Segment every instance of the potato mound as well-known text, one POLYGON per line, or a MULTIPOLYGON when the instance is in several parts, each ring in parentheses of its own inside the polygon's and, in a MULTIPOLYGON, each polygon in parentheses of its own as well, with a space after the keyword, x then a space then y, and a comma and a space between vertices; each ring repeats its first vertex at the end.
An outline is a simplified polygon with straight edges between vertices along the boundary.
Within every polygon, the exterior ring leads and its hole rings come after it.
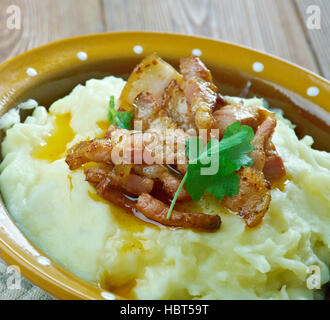
MULTIPOLYGON (((72 130, 73 140, 63 146, 65 150, 77 142, 102 135, 107 119, 109 96, 114 95, 117 101, 125 83, 121 78, 108 77, 102 80, 89 80, 85 86, 78 85, 70 95, 54 103, 48 112, 41 105, 35 109, 31 117, 7 130, 7 135, 2 145, 3 161, 0 166, 0 188, 9 212, 28 237, 44 252, 77 275, 91 282, 99 282, 108 289, 127 296, 142 299, 310 299, 325 297, 322 291, 308 289, 306 283, 308 266, 315 265, 320 268, 322 285, 329 280, 330 252, 330 154, 311 149, 312 138, 297 139, 290 122, 278 114, 278 122, 273 141, 286 166, 289 178, 283 187, 273 189, 271 205, 261 224, 256 228, 248 229, 241 218, 229 212, 213 197, 206 195, 191 209, 220 215, 223 223, 219 231, 212 233, 156 227, 143 222, 97 197, 94 188, 86 181, 82 170, 70 171, 61 154, 53 162, 35 156, 40 144, 47 144, 49 133, 72 130), (62 115, 69 115, 68 121, 58 121, 62 115)), ((262 103, 261 99, 249 99, 245 103, 262 103)))

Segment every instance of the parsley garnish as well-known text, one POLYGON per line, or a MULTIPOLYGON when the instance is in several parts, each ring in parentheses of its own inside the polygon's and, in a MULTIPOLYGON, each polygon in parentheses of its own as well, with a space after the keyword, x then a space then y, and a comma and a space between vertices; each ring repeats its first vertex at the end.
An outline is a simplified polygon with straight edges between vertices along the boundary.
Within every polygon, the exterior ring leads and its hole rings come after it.
POLYGON ((194 201, 199 201, 205 191, 210 192, 217 199, 222 200, 225 195, 229 197, 237 195, 239 190, 239 186, 240 178, 234 173, 242 167, 248 167, 252 165, 253 161, 251 157, 247 155, 254 148, 251 142, 254 136, 253 128, 242 124, 238 121, 228 126, 221 141, 212 139, 205 148, 202 141, 196 137, 189 138, 186 144, 189 161, 186 173, 173 199, 166 218, 170 220, 171 214, 179 193, 186 182, 186 190, 192 197, 194 201), (214 165, 214 159, 219 165, 216 172, 207 174, 206 171, 212 169, 210 163, 214 165))
POLYGON ((124 129, 130 129, 130 122, 133 115, 128 111, 124 111, 120 112, 116 110, 114 96, 110 97, 109 107, 108 118, 109 122, 114 124, 118 127, 124 129))

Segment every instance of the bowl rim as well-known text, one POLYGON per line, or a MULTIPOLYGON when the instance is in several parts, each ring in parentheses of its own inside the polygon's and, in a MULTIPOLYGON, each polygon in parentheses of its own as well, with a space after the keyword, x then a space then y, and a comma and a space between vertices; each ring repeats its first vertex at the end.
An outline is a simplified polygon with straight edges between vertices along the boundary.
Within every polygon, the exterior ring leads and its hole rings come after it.
POLYGON ((200 35, 193 35, 185 34, 174 32, 168 32, 146 31, 143 30, 139 31, 125 31, 105 32, 85 34, 69 37, 49 42, 31 49, 23 52, 5 61, 0 64, 0 73, 8 65, 19 59, 21 59, 28 55, 35 53, 43 49, 50 47, 55 46, 62 43, 70 42, 74 40, 84 39, 91 38, 108 35, 110 36, 115 35, 162 35, 175 36, 184 38, 201 39, 218 42, 232 46, 239 47, 245 50, 256 52, 262 55, 267 56, 271 58, 292 66, 316 77, 330 85, 330 80, 311 70, 285 58, 280 57, 276 55, 265 51, 260 49, 254 49, 253 47, 246 45, 237 43, 233 41, 218 39, 206 36, 200 35))
MULTIPOLYGON (((0 257, 9 264, 18 264, 22 271, 23 276, 55 297, 63 299, 121 299, 121 297, 114 295, 85 281, 66 270, 50 259, 53 266, 65 275, 67 282, 61 281, 48 273, 47 269, 29 261, 26 256, 26 252, 21 248, 1 230, 1 214, 7 214, 7 210, 0 207, 0 257), (106 297, 102 294, 106 292, 106 297)), ((86 39, 102 37, 109 37, 127 35, 143 37, 144 36, 166 36, 183 38, 192 40, 192 42, 196 41, 205 40, 222 44, 231 47, 235 47, 246 52, 247 50, 252 54, 257 54, 268 57, 272 60, 277 61, 300 71, 307 77, 313 77, 317 82, 330 87, 330 81, 314 72, 295 63, 269 53, 240 44, 229 41, 215 39, 210 37, 180 34, 181 33, 142 31, 119 31, 117 32, 107 32, 82 35, 66 38, 51 42, 37 47, 20 54, 4 62, 0 66, 0 79, 2 71, 14 63, 22 60, 41 51, 78 40, 82 41, 86 39)), ((12 224, 31 246, 35 250, 42 253, 42 251, 36 248, 26 236, 22 232, 9 215, 12 224)))

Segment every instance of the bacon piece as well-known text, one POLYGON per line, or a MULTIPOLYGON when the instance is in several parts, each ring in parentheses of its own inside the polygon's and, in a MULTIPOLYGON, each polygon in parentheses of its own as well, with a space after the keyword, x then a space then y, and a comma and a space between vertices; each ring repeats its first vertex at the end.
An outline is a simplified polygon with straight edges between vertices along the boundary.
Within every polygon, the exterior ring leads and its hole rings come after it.
POLYGON ((264 166, 263 171, 264 174, 266 179, 272 183, 276 182, 276 181, 281 179, 286 176, 286 170, 282 159, 277 152, 276 148, 272 142, 268 140, 268 142, 265 149, 266 157, 264 166))
POLYGON ((234 104, 232 105, 228 105, 214 112, 213 116, 219 129, 219 135, 222 136, 228 126, 235 122, 240 121, 241 124, 250 126, 256 132, 259 122, 259 111, 257 107, 248 107, 238 104, 234 104))
POLYGON ((110 164, 133 164, 137 158, 140 164, 145 164, 166 163, 170 164, 185 163, 186 159, 185 148, 185 141, 188 136, 182 129, 173 130, 171 135, 167 132, 168 135, 162 134, 152 129, 146 131, 145 136, 140 132, 117 128, 111 126, 104 139, 95 139, 78 143, 69 149, 66 161, 72 171, 76 169, 88 162, 94 162, 110 164), (172 144, 165 144, 165 138, 168 141, 173 140, 172 144))
POLYGON ((212 77, 211 73, 200 59, 196 56, 191 56, 189 57, 180 59, 180 70, 183 76, 184 80, 188 80, 194 77, 197 77, 203 80, 208 82, 212 82, 212 77))
POLYGON ((240 121, 242 125, 247 125, 253 128, 256 133, 252 143, 254 145, 254 149, 250 154, 254 161, 253 167, 260 171, 263 171, 266 179, 272 183, 286 175, 285 167, 281 158, 278 154, 275 147, 271 141, 272 136, 276 125, 276 120, 269 111, 259 106, 245 106, 242 104, 237 104, 235 105, 228 105, 214 112, 213 115, 219 129, 220 136, 222 136, 229 125, 237 121, 240 121))
POLYGON ((165 133, 166 130, 176 130, 178 127, 176 123, 172 118, 167 115, 166 111, 161 108, 161 107, 153 97, 151 93, 147 92, 142 92, 134 99, 134 121, 142 121, 142 131, 149 129, 158 130, 162 133, 165 133))
POLYGON ((250 154, 254 162, 253 167, 260 171, 263 171, 265 178, 272 183, 282 178, 286 175, 286 171, 283 162, 281 158, 278 154, 276 148, 272 142, 271 139, 276 126, 276 118, 268 117, 258 128, 252 143, 254 146, 254 150, 250 154))
POLYGON ((136 207, 140 212, 148 218, 155 221, 167 226, 177 227, 188 228, 200 229, 208 231, 213 231, 219 229, 221 222, 220 216, 215 216, 202 213, 189 213, 173 210, 172 214, 170 219, 166 219, 169 208, 170 207, 148 194, 143 194, 139 196, 136 207))
POLYGON ((112 146, 110 141, 105 139, 95 139, 88 141, 83 141, 75 145, 68 150, 67 156, 65 160, 71 170, 74 170, 80 167, 85 163, 90 162, 99 162, 111 164, 112 163, 111 158, 112 146))
POLYGON ((136 203, 132 200, 127 197, 121 192, 117 190, 113 189, 109 189, 105 188, 107 189, 97 189, 98 195, 104 199, 116 205, 129 212, 133 214, 135 214, 136 207, 136 203))
POLYGON ((243 168, 237 173, 240 179, 239 192, 236 196, 230 197, 225 197, 222 201, 223 205, 232 211, 237 212, 244 220, 248 227, 253 227, 259 224, 262 220, 269 207, 270 201, 271 201, 270 184, 264 177, 263 173, 252 168, 243 168))
POLYGON ((254 146, 254 149, 250 154, 253 160, 253 167, 259 171, 263 171, 266 159, 266 151, 265 153, 266 146, 271 139, 275 128, 276 126, 276 119, 271 117, 268 117, 258 128, 254 137, 252 141, 252 145, 254 146))
POLYGON ((198 57, 192 56, 180 60, 180 70, 183 76, 186 81, 184 85, 184 91, 190 110, 194 114, 196 127, 199 129, 210 129, 215 127, 215 123, 212 114, 217 102, 217 96, 216 89, 212 82, 211 73, 200 60, 198 57))
POLYGON ((277 154, 276 154, 266 157, 265 166, 264 164, 263 172, 265 176, 266 179, 272 183, 273 183, 282 178, 286 176, 286 170, 281 157, 277 154))
POLYGON ((167 114, 153 98, 151 94, 147 92, 142 92, 135 100, 134 108, 135 116, 135 121, 139 120, 142 121, 142 130, 150 135, 155 137, 153 145, 157 148, 157 150, 151 150, 149 151, 159 157, 160 150, 166 156, 166 160, 156 163, 164 163, 173 164, 178 162, 185 163, 186 159, 185 150, 185 142, 189 135, 182 130, 178 128, 177 123, 170 117, 167 114))
POLYGON ((104 168, 89 168, 85 170, 86 180, 93 183, 98 183, 97 188, 102 190, 108 188, 122 189, 130 193, 135 195, 139 195, 143 193, 149 193, 152 191, 154 182, 153 180, 145 177, 141 177, 134 174, 130 174, 125 178, 118 175, 114 174, 112 170, 108 170, 104 168))
MULTIPOLYGON (((166 156, 166 164, 184 163, 186 159, 185 148, 185 140, 189 137, 182 129, 177 129, 177 125, 172 119, 168 117, 165 111, 161 109, 150 93, 143 92, 136 98, 134 107, 135 111, 135 120, 141 120, 143 124, 143 129, 147 132, 151 132, 156 129, 162 133, 163 140, 158 142, 158 148, 161 144, 163 147, 163 152, 166 156), (165 145, 165 137, 166 139, 167 145, 165 145), (169 153, 172 157, 167 157, 169 153)), ((157 164, 158 165, 144 166, 135 166, 135 172, 141 175, 154 179, 158 179, 162 182, 165 192, 172 198, 173 198, 180 184, 180 180, 173 176, 164 166, 157 164)), ((180 201, 190 200, 191 198, 183 188, 180 192, 178 199, 180 201)), ((152 153, 158 153, 155 149, 152 153)), ((165 161, 156 163, 165 163, 165 161)))
POLYGON ((150 92, 158 104, 161 104, 163 94, 164 90, 172 80, 176 80, 179 84, 183 81, 182 76, 170 65, 155 54, 152 54, 143 59, 141 63, 137 65, 129 77, 127 82, 121 94, 119 101, 119 107, 129 110, 131 109, 135 98, 142 92, 150 92))
MULTIPOLYGON (((153 179, 158 179, 162 182, 165 192, 173 199, 174 196, 181 182, 180 180, 171 174, 168 169, 161 165, 153 165, 151 166, 135 166, 134 171, 140 175, 153 179)), ((176 201, 186 201, 191 200, 191 196, 186 192, 185 188, 182 188, 176 201)))
POLYGON ((184 130, 189 130, 193 129, 196 130, 194 119, 194 115, 190 112, 186 98, 183 91, 175 80, 172 80, 164 92, 163 98, 163 102, 162 104, 167 113, 171 118, 175 120, 179 127, 184 130))

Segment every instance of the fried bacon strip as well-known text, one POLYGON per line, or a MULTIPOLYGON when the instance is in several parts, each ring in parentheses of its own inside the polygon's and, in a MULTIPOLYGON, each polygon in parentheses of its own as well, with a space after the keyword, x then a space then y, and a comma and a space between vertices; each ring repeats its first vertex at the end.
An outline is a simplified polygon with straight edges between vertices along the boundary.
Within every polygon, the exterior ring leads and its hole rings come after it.
POLYGON ((212 81, 212 77, 211 73, 200 59, 196 56, 191 56, 186 58, 182 58, 180 61, 180 71, 184 78, 184 80, 188 80, 194 77, 197 77, 203 80, 211 83, 212 81))
POLYGON ((172 80, 164 92, 163 99, 163 108, 171 118, 176 120, 175 121, 180 128, 186 131, 189 130, 195 130, 196 132, 196 127, 194 119, 194 114, 190 110, 183 90, 181 89, 176 80, 172 80))
POLYGON ((150 193, 153 188, 154 182, 152 179, 144 177, 134 174, 129 174, 126 178, 115 174, 112 169, 103 168, 99 168, 88 168, 84 170, 87 181, 98 184, 96 188, 103 190, 103 189, 112 188, 124 190, 134 195, 139 195, 143 193, 150 193))
POLYGON ((265 149, 266 157, 264 166, 263 171, 264 174, 266 179, 272 183, 276 182, 277 181, 286 176, 286 170, 282 159, 277 152, 276 148, 272 142, 270 138, 265 149))
MULTIPOLYGON (((154 165, 150 166, 134 166, 134 170, 137 174, 153 179, 159 179, 162 183, 164 190, 168 194, 172 200, 179 186, 181 181, 170 173, 169 170, 162 165, 154 165)), ((179 194, 177 201, 187 201, 191 200, 191 196, 186 192, 185 188, 182 188, 179 194)))
POLYGON ((69 166, 70 170, 74 170, 80 167, 85 163, 90 162, 98 162, 111 164, 112 162, 111 157, 112 145, 110 141, 106 139, 92 139, 94 140, 84 141, 78 143, 68 150, 68 153, 66 158, 66 162, 69 166))
POLYGON ((255 132, 259 124, 259 112, 257 107, 248 107, 238 104, 234 104, 232 105, 227 105, 216 111, 213 114, 217 127, 219 130, 219 135, 222 137, 227 127, 236 121, 240 121, 242 125, 247 125, 251 127, 255 132))
POLYGON ((272 136, 276 126, 276 120, 269 111, 259 106, 245 106, 242 104, 237 104, 233 105, 228 105, 214 112, 213 115, 220 132, 219 135, 222 136, 229 125, 237 121, 240 121, 242 125, 248 125, 256 132, 252 144, 254 145, 254 149, 250 154, 254 162, 253 166, 258 170, 263 172, 267 180, 273 183, 275 181, 280 179, 286 175, 285 167, 281 158, 278 154, 275 147, 271 141, 272 136))
POLYGON ((254 149, 250 154, 250 155, 253 160, 253 167, 258 170, 262 171, 264 167, 266 158, 266 154, 265 149, 268 142, 271 138, 273 134, 274 130, 276 126, 276 119, 271 117, 268 117, 258 128, 253 139, 251 143, 254 147, 254 149))
POLYGON ((136 207, 140 212, 148 218, 155 221, 167 226, 187 228, 193 228, 205 230, 210 231, 216 230, 220 227, 221 221, 220 216, 216 216, 200 213, 192 213, 180 212, 173 209, 172 214, 170 219, 166 218, 169 208, 170 207, 148 194, 142 194, 138 199, 136 207))
POLYGON ((130 110, 131 109, 135 98, 142 92, 150 92, 159 105, 161 103, 164 90, 172 80, 176 80, 179 84, 183 81, 182 76, 170 65, 155 54, 151 54, 143 59, 139 65, 137 65, 129 77, 119 99, 119 107, 130 110))
POLYGON ((142 126, 141 130, 145 131, 148 129, 156 129, 163 133, 167 130, 171 129, 174 130, 178 129, 177 123, 173 119, 167 115, 166 111, 162 109, 161 105, 154 99, 151 93, 147 92, 142 92, 134 99, 134 121, 142 121, 142 126))
POLYGON ((271 199, 270 188, 270 183, 264 179, 263 173, 252 168, 243 168, 237 173, 240 179, 239 192, 235 197, 225 197, 222 201, 223 205, 234 212, 238 212, 239 214, 244 220, 249 227, 253 227, 259 224, 262 220, 269 207, 271 199))
MULTIPOLYGON (((174 210, 170 219, 165 218, 170 207, 147 193, 142 193, 139 197, 137 203, 117 190, 112 188, 115 185, 111 185, 111 188, 107 187, 103 187, 98 183, 101 178, 104 178, 104 171, 96 170, 100 168, 91 168, 86 170, 86 179, 94 184, 97 190, 99 196, 131 213, 135 214, 138 211, 150 219, 167 226, 197 229, 208 231, 213 231, 219 228, 221 223, 221 220, 219 216, 214 216, 201 213, 187 213, 174 210)), ((132 190, 126 190, 128 191, 132 193, 132 190)))
POLYGON ((215 127, 215 122, 212 113, 216 105, 218 97, 217 94, 216 89, 212 82, 212 77, 210 72, 201 61, 198 57, 194 56, 189 56, 191 57, 180 59, 180 70, 185 81, 183 89, 190 109, 195 116, 195 124, 198 129, 210 129, 215 127))
POLYGON ((271 140, 276 126, 276 118, 268 117, 258 128, 252 143, 254 146, 254 150, 250 154, 254 162, 253 167, 260 171, 263 171, 266 179, 272 183, 282 178, 286 175, 286 171, 283 162, 271 140))
POLYGON ((120 191, 113 189, 106 188, 104 189, 97 189, 98 195, 104 199, 133 214, 134 214, 136 209, 136 205, 135 201, 132 200, 127 197, 120 191))
MULTIPOLYGON (((85 169, 86 180, 93 184, 101 197, 134 214, 138 211, 150 219, 167 226, 189 228, 211 231, 218 229, 221 223, 220 217, 201 213, 190 213, 173 210, 171 219, 166 218, 169 208, 167 199, 163 199, 163 195, 167 194, 169 198, 173 198, 180 184, 179 175, 173 174, 164 164, 174 165, 182 173, 186 173, 187 167, 185 149, 185 141, 189 136, 188 131, 192 130, 220 128, 220 139, 229 125, 237 121, 252 128, 256 132, 253 140, 254 150, 249 154, 253 159, 253 168, 243 168, 236 173, 240 177, 239 192, 235 197, 224 197, 222 204, 229 209, 239 214, 250 228, 260 223, 268 209, 271 199, 270 184, 286 175, 285 167, 272 142, 272 137, 276 124, 276 120, 269 111, 259 106, 246 106, 242 103, 227 105, 212 82, 212 75, 198 57, 192 56, 180 60, 181 75, 171 66, 154 54, 147 57, 134 69, 120 97, 120 108, 133 109, 135 122, 140 121, 142 132, 147 134, 147 142, 141 132, 121 129, 111 125, 104 139, 95 139, 78 143, 69 150, 66 161, 72 171, 89 162, 97 162, 97 167, 85 169), (114 150, 118 156, 126 154, 128 162, 117 163, 113 156, 114 150), (169 138, 174 141, 170 150, 164 141, 169 138), (127 196, 127 194, 139 195, 137 202, 127 196), (136 161, 137 153, 140 157, 141 162, 136 161), (168 136, 168 129, 172 129, 170 136, 168 136), (164 200, 155 199, 154 195, 164 200)), ((190 201, 191 197, 183 187, 178 197, 178 201, 190 201)))
MULTIPOLYGON (((184 142, 188 136, 183 130, 177 129, 177 125, 166 113, 153 98, 151 94, 146 92, 143 92, 135 98, 134 109, 135 120, 141 120, 143 124, 143 128, 147 131, 150 130, 157 129, 164 134, 164 139, 166 133, 167 142, 169 142, 169 138, 167 130, 176 129, 172 134, 173 142, 173 149, 171 150, 166 149, 165 153, 169 152, 173 154, 173 158, 181 157, 184 161, 186 159, 184 142), (183 148, 178 148, 177 142, 182 144, 183 148)), ((154 179, 158 179, 162 182, 165 192, 172 198, 173 198, 180 184, 180 180, 172 175, 163 165, 157 164, 149 166, 135 166, 134 169, 136 173, 154 179)), ((190 200, 191 198, 186 192, 184 188, 180 192, 178 199, 180 201, 190 200)), ((165 141, 160 141, 165 147, 165 141)), ((167 157, 167 163, 169 162, 167 157)))
POLYGON ((166 146, 164 141, 166 137, 161 135, 151 130, 145 132, 149 134, 145 140, 141 132, 129 131, 125 129, 116 128, 112 124, 109 131, 104 139, 95 139, 87 141, 83 141, 78 143, 68 150, 66 161, 72 171, 89 162, 94 162, 110 164, 130 163, 134 163, 134 159, 138 158, 142 164, 168 163, 173 165, 181 162, 185 162, 186 157, 185 152, 185 144, 186 134, 181 130, 173 132, 177 135, 172 137, 174 140, 172 146, 166 146), (167 156, 171 153, 170 157, 167 156))

